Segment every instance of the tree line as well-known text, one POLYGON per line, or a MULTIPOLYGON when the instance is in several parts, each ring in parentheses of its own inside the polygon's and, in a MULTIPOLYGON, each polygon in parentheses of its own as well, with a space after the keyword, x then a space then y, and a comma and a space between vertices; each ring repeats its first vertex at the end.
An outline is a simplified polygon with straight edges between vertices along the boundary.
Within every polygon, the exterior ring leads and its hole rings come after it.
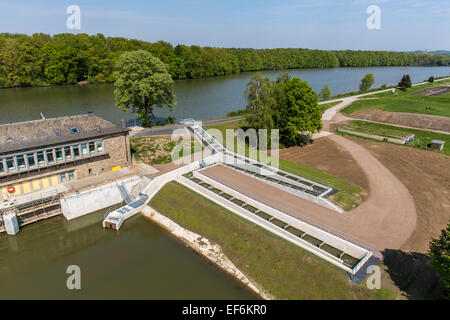
POLYGON ((108 83, 114 81, 115 66, 121 54, 129 51, 146 50, 169 66, 169 71, 173 79, 192 79, 224 75, 240 72, 251 71, 309 68, 360 67, 383 66, 450 66, 450 56, 419 53, 376 51, 329 51, 291 48, 281 49, 220 48, 179 45, 174 46, 167 42, 161 41, 152 43, 138 40, 118 37, 107 37, 103 35, 73 34, 68 33, 53 35, 38 33, 32 35, 0 33, 0 87, 25 86, 41 86, 57 84, 74 84, 81 81, 96 83, 108 83))

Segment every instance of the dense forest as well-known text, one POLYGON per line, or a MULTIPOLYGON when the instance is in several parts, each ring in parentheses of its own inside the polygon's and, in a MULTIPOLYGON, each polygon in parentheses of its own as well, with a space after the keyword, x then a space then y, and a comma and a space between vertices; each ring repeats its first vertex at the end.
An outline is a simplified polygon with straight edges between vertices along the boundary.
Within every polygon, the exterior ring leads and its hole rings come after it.
POLYGON ((154 43, 117 37, 106 37, 101 34, 94 35, 80 34, 59 34, 52 36, 41 33, 30 35, 2 33, 0 37, 0 87, 23 86, 41 86, 55 84, 72 84, 82 81, 98 83, 112 82, 115 63, 121 54, 128 51, 143 49, 148 51, 169 65, 170 71, 174 79, 191 79, 223 75, 246 71, 273 70, 301 68, 366 67, 375 66, 450 66, 450 56, 421 53, 374 51, 327 51, 304 49, 259 49, 219 48, 178 45, 174 47, 170 43, 159 41, 154 43))

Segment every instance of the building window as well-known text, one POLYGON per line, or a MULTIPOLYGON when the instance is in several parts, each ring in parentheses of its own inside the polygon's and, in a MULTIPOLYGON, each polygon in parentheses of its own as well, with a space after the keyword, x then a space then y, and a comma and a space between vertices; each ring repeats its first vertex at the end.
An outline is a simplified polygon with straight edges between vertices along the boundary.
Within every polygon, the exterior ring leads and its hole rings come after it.
POLYGON ((47 158, 47 162, 50 163, 54 162, 53 150, 47 150, 46 153, 47 158))
POLYGON ((30 167, 35 166, 35 162, 34 153, 29 153, 27 154, 28 166, 30 167))
POLYGON ((95 143, 93 142, 89 142, 89 152, 92 153, 90 154, 95 153, 95 143))
POLYGON ((16 169, 15 166, 14 158, 6 158, 6 164, 8 171, 11 171, 16 169))
POLYGON ((97 150, 98 152, 102 152, 103 150, 103 145, 101 140, 97 141, 97 150))
POLYGON ((92 169, 90 167, 88 170, 88 174, 91 174, 92 173, 92 169))
POLYGON ((65 173, 61 173, 59 175, 60 177, 60 181, 61 183, 66 182, 66 174, 65 173))
POLYGON ((43 151, 39 151, 38 153, 37 151, 37 160, 39 164, 44 164, 45 162, 44 153, 43 151))
POLYGON ((74 157, 79 157, 80 155, 79 145, 77 144, 78 145, 73 145, 73 149, 74 157))
POLYGON ((63 155, 62 150, 61 148, 57 148, 56 150, 55 148, 56 158, 57 160, 61 160, 63 159, 63 155))
POLYGON ((85 143, 81 144, 82 155, 86 155, 88 153, 87 149, 87 145, 88 144, 85 143))
POLYGON ((17 164, 19 169, 25 168, 26 167, 24 155, 18 155, 17 158, 17 164))
POLYGON ((74 178, 74 171, 70 171, 68 174, 68 177, 70 181, 74 180, 75 176, 74 178))
POLYGON ((70 146, 66 146, 65 148, 64 146, 64 155, 66 159, 70 159, 72 157, 71 153, 71 149, 70 146))
POLYGON ((0 173, 5 171, 4 170, 3 160, 4 159, 0 158, 0 173))

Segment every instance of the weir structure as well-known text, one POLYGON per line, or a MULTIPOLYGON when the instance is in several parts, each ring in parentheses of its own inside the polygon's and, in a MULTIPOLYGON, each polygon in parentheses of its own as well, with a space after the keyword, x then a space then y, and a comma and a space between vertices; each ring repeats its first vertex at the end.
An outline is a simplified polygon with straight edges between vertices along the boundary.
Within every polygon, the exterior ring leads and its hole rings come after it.
POLYGON ((372 250, 346 240, 336 235, 321 229, 245 195, 203 174, 202 170, 219 165, 224 165, 259 180, 264 183, 268 183, 280 189, 280 192, 288 192, 302 198, 316 203, 338 212, 343 210, 327 199, 328 195, 333 192, 333 188, 278 169, 234 153, 226 149, 199 125, 191 125, 186 128, 206 147, 211 151, 211 155, 156 177, 147 184, 133 202, 109 213, 103 221, 103 226, 118 230, 126 219, 141 211, 158 191, 167 183, 171 181, 176 181, 245 219, 270 232, 308 251, 353 275, 357 273, 373 254, 372 250))
POLYGON ((6 200, 0 203, 0 232, 5 230, 7 234, 14 235, 18 232, 21 227, 39 220, 46 219, 61 214, 60 194, 55 191, 36 193, 6 200))

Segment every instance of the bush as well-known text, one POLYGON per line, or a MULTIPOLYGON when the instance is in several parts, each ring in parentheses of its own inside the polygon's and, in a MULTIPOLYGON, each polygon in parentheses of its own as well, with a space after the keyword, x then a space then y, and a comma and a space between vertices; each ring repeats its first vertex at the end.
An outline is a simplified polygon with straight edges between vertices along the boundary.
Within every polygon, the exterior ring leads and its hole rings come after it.
POLYGON ((176 118, 172 116, 170 116, 166 118, 166 124, 174 124, 176 120, 176 118))
POLYGON ((428 80, 429 83, 433 83, 434 82, 434 78, 432 75, 428 80))
POLYGON ((240 110, 232 111, 227 113, 227 117, 232 117, 244 115, 246 112, 246 110, 244 109, 238 109, 240 110))

